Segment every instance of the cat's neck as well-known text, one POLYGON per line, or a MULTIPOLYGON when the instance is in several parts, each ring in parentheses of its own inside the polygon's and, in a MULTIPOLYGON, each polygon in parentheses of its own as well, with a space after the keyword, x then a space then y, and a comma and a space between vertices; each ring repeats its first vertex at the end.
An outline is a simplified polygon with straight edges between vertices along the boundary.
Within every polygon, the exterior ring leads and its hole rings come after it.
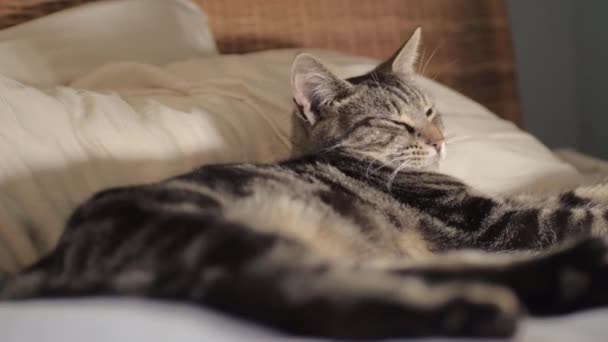
POLYGON ((352 151, 340 149, 336 149, 335 151, 328 151, 324 157, 331 162, 331 160, 345 160, 344 165, 357 165, 358 168, 363 168, 366 176, 368 176, 373 173, 377 173, 383 177, 387 176, 393 178, 398 174, 410 174, 408 175, 424 173, 439 173, 439 163, 432 164, 427 167, 407 167, 407 165, 386 163, 375 155, 369 155, 352 151))
POLYGON ((378 180, 385 182, 393 173, 397 172, 401 174, 421 173, 433 172, 432 170, 410 169, 406 168, 397 170, 397 167, 383 163, 376 158, 364 154, 351 151, 341 148, 337 148, 314 153, 314 158, 323 163, 333 166, 341 171, 357 178, 364 178, 368 180, 378 180))

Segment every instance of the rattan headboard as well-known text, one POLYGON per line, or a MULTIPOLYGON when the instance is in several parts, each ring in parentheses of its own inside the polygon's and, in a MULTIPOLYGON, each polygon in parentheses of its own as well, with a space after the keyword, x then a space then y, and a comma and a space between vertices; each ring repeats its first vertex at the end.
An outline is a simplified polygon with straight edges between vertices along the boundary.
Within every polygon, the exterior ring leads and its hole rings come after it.
MULTIPOLYGON (((433 55, 424 73, 460 91, 487 106, 501 116, 516 123, 520 123, 510 36, 504 0, 225 0, 195 0, 207 13, 220 50, 226 53, 240 53, 271 48, 292 47, 309 47, 330 49, 379 58, 388 57, 418 25, 423 28, 424 62, 433 55)), ((0 0, 0 27, 10 26, 59 9, 94 0, 0 0)))

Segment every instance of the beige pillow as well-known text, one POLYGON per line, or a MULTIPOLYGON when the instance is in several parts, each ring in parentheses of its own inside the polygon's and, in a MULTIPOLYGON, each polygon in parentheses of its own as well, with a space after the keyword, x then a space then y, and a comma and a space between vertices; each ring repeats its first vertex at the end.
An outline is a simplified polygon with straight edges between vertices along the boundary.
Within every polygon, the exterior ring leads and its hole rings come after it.
POLYGON ((64 84, 77 77, 109 62, 124 61, 133 61, 161 65, 190 56, 204 56, 218 53, 213 37, 207 23, 207 18, 195 3, 189 0, 122 0, 118 1, 101 1, 93 2, 58 12, 0 31, 0 73, 27 84, 36 85, 64 84))

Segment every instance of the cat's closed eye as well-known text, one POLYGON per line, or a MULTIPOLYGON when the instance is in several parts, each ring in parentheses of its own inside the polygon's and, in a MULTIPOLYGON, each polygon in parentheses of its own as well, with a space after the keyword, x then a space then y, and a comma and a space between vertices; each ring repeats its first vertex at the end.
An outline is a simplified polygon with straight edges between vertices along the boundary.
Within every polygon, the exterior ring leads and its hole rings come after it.
POLYGON ((415 128, 412 126, 402 121, 391 120, 387 120, 391 123, 405 128, 408 132, 408 133, 413 134, 415 133, 415 128))

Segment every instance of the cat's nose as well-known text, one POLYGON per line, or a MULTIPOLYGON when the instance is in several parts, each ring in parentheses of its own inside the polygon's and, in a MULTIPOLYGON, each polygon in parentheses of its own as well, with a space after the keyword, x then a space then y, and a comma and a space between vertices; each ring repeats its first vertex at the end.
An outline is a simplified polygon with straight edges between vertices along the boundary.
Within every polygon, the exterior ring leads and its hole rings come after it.
POLYGON ((444 139, 440 139, 433 141, 429 141, 428 144, 433 147, 436 151, 439 158, 439 159, 444 160, 446 156, 445 142, 444 139))
POLYGON ((440 140, 430 141, 426 142, 431 146, 434 147, 438 154, 440 154, 444 146, 444 140, 442 139, 438 139, 440 140))
POLYGON ((423 136, 424 136, 426 144, 433 147, 438 152, 436 153, 441 154, 442 150, 444 147, 444 139, 443 135, 440 130, 433 126, 431 126, 425 131, 423 136))

